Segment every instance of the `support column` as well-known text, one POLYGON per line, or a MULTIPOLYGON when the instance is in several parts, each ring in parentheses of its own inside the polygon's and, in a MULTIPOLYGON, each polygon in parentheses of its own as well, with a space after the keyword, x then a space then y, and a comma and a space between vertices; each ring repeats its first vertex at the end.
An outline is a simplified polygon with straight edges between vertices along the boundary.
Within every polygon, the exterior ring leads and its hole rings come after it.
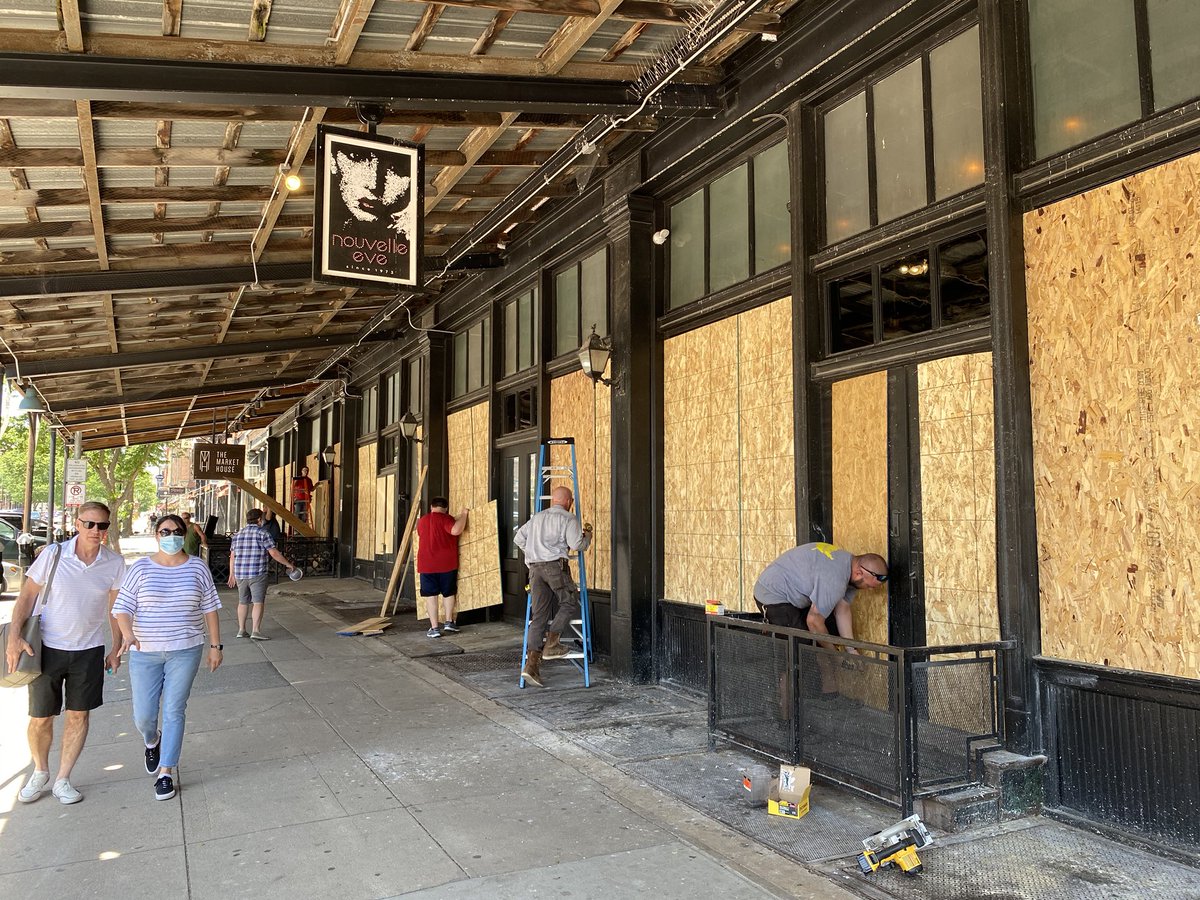
MULTIPOLYGON (((357 498, 356 485, 359 475, 357 468, 357 440, 361 410, 359 401, 349 400, 342 403, 339 441, 341 446, 340 465, 335 474, 339 481, 337 493, 339 505, 335 513, 335 532, 337 539, 337 577, 349 577, 353 575, 354 559, 354 542, 356 538, 356 516, 357 498)), ((272 447, 274 442, 269 442, 268 447, 272 447)))
POLYGON ((612 450, 612 516, 614 560, 611 621, 612 663, 614 675, 642 684, 654 678, 654 630, 656 602, 661 593, 661 516, 652 512, 662 509, 661 465, 662 445, 660 406, 662 359, 656 333, 660 273, 656 270, 653 239, 655 203, 647 198, 625 194, 617 188, 618 196, 606 205, 603 215, 611 244, 611 302, 612 374, 617 383, 611 394, 612 450))
POLYGON ((1023 99, 1019 37, 1022 33, 1019 5, 1004 0, 981 0, 979 7, 982 62, 989 272, 992 318, 996 451, 997 581, 1001 638, 1015 640, 1018 648, 1009 655, 1010 667, 1005 685, 1004 714, 1009 748, 1026 754, 1041 748, 1039 708, 1033 661, 1041 647, 1031 403, 1021 203, 1014 188, 1014 175, 1021 165, 1023 99))
MULTIPOLYGON (((447 405, 450 398, 451 371, 450 366, 450 343, 447 335, 427 332, 421 337, 420 346, 425 360, 421 398, 421 419, 423 434, 423 444, 412 443, 412 451, 423 455, 423 464, 429 466, 422 497, 417 499, 423 503, 433 496, 448 496, 449 485, 448 458, 448 447, 446 436, 447 405)), ((421 322, 422 327, 434 327, 433 317, 431 313, 427 319, 421 322)))

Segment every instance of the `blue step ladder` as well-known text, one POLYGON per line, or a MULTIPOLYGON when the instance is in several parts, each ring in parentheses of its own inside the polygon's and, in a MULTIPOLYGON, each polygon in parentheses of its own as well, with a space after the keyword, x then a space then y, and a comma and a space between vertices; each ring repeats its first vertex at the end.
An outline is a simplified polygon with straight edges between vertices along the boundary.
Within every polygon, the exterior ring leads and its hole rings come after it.
MULTIPOLYGON (((538 482, 535 503, 535 513, 547 508, 551 499, 551 480, 570 475, 574 501, 574 515, 582 526, 582 517, 575 442, 573 437, 549 438, 540 445, 538 463, 538 482), (570 447, 570 466, 557 466, 550 464, 550 449, 556 446, 570 447)), ((584 552, 572 551, 568 555, 569 559, 577 563, 581 617, 570 622, 574 640, 582 646, 582 650, 571 650, 565 658, 583 674, 584 687, 590 687, 590 666, 593 656, 591 619, 584 552)), ((529 632, 532 610, 532 596, 527 585, 527 600, 521 661, 521 672, 525 670, 529 649, 529 632)), ((521 688, 525 688, 525 679, 522 674, 518 683, 521 688)), ((542 658, 542 664, 558 661, 542 658)))

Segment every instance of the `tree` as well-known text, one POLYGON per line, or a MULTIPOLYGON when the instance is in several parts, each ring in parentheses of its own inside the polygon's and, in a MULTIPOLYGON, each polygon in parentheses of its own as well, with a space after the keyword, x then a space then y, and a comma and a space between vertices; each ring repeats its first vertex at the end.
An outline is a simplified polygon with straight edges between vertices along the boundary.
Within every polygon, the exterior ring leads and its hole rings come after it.
POLYGON ((87 490, 88 499, 102 499, 110 508, 112 521, 119 526, 108 531, 108 543, 119 551, 118 535, 130 535, 133 509, 136 500, 153 503, 154 482, 145 469, 149 466, 162 464, 164 456, 164 444, 157 443, 105 450, 91 451, 85 454, 89 471, 87 490))

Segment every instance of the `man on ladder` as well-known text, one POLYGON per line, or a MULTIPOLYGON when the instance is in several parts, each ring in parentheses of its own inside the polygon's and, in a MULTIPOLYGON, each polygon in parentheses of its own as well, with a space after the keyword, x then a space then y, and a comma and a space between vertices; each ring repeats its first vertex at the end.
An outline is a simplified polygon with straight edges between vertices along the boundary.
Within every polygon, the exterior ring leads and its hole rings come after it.
POLYGON ((574 501, 572 491, 563 485, 552 490, 550 507, 535 514, 515 535, 514 542, 524 553, 528 568, 532 611, 527 634, 528 649, 526 662, 521 673, 522 678, 540 687, 540 660, 568 657, 569 649, 560 642, 560 635, 568 629, 571 621, 581 615, 579 590, 572 578, 568 558, 569 552, 586 550, 591 544, 592 524, 581 525, 571 511, 574 501))

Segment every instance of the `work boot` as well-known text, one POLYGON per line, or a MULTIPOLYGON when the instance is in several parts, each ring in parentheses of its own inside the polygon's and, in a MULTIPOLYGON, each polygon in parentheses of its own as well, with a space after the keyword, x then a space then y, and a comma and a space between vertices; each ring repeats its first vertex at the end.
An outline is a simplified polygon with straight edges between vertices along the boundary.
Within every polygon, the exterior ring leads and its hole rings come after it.
POLYGON ((548 660, 553 659, 564 658, 568 656, 569 649, 561 643, 559 633, 548 633, 542 652, 542 657, 548 660))
POLYGON ((542 651, 538 650, 528 650, 526 663, 521 673, 521 677, 525 680, 537 686, 542 687, 543 683, 540 679, 540 665, 542 657, 542 651))

